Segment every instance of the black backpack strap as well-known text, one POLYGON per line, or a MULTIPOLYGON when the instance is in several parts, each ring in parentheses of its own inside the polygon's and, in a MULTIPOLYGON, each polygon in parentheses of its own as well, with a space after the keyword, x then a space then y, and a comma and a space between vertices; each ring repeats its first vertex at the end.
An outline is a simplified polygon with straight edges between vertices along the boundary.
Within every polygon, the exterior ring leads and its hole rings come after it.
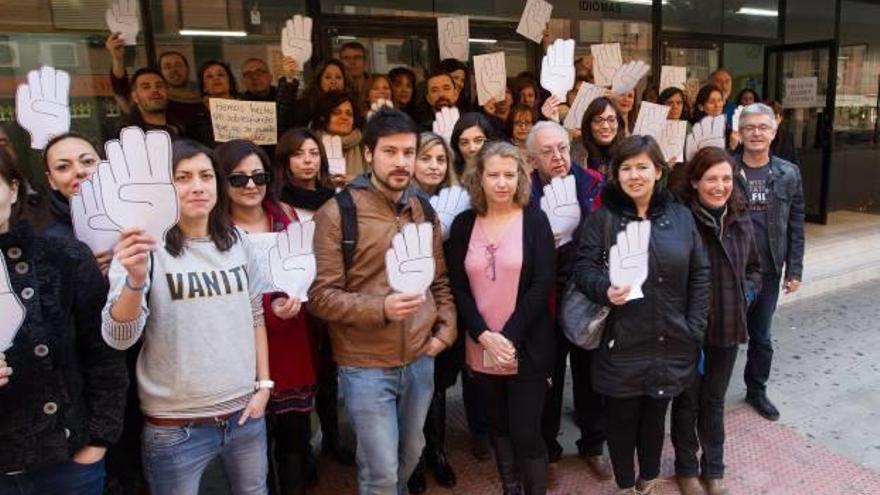
POLYGON ((339 207, 342 232, 342 248, 344 268, 344 273, 347 274, 353 264, 354 255, 356 250, 358 236, 357 215, 356 207, 350 192, 347 188, 339 192, 335 197, 339 207))
POLYGON ((428 199, 420 195, 416 194, 416 197, 421 205, 423 213, 423 221, 433 224, 436 217, 436 213, 434 209, 430 203, 428 199))

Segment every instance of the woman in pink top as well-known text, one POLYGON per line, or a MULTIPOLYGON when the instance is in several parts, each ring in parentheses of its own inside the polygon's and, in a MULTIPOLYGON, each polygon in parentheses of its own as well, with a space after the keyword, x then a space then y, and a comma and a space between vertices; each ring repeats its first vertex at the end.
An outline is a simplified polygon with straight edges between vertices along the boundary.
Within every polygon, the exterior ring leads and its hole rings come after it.
POLYGON ((523 159, 517 147, 509 143, 496 142, 485 145, 478 156, 474 173, 469 175, 465 184, 471 196, 472 209, 458 215, 452 225, 449 242, 449 271, 461 324, 466 332, 466 363, 486 394, 491 439, 495 449, 497 465, 505 493, 542 494, 546 492, 547 453, 541 434, 541 413, 553 365, 555 338, 548 303, 555 276, 555 243, 548 219, 541 209, 528 206, 530 189, 523 159))

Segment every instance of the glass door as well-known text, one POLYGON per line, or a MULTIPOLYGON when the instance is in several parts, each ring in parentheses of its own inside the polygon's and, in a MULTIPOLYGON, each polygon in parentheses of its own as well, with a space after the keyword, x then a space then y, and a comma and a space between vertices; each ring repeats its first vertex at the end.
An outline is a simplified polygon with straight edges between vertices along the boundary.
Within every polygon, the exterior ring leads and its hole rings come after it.
POLYGON ((765 48, 764 86, 767 99, 781 102, 783 109, 783 120, 780 127, 791 133, 799 156, 803 185, 807 221, 825 224, 827 220, 832 130, 833 130, 837 56, 837 44, 833 41, 822 41, 765 48))

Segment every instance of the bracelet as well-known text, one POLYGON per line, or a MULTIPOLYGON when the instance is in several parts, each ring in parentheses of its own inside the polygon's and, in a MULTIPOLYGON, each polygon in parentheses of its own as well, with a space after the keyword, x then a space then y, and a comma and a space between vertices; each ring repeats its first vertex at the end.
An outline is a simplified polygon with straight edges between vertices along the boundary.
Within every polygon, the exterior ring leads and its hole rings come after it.
POLYGON ((147 285, 145 281, 140 287, 135 287, 131 285, 129 279, 128 275, 126 275, 125 280, 125 287, 134 292, 144 292, 146 288, 147 285))
POLYGON ((259 380, 255 382, 255 391, 258 391, 262 389, 267 389, 271 390, 273 389, 275 384, 274 381, 270 380, 259 380))

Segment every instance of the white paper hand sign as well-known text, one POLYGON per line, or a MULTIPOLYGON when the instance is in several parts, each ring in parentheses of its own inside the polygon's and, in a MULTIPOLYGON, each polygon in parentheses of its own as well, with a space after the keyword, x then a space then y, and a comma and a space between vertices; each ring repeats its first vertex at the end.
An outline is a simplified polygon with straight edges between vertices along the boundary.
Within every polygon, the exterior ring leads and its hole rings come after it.
POLYGON ((573 233, 577 228, 581 219, 581 212, 576 193, 576 183, 574 175, 569 175, 563 178, 559 177, 553 178, 550 184, 544 186, 543 193, 540 203, 542 209, 547 215, 558 247, 566 244, 572 240, 573 233))
POLYGON ((649 72, 651 66, 640 60, 635 60, 621 66, 616 70, 612 78, 612 94, 618 95, 629 91, 635 88, 640 80, 649 72))
POLYGON ((430 286, 434 279, 435 269, 435 262, 433 254, 433 225, 429 223, 408 223, 392 238, 392 247, 387 250, 385 258, 389 284, 394 291, 407 294, 423 294, 430 286))
POLYGON ((593 58, 593 64, 594 82, 597 86, 604 87, 612 86, 614 74, 623 65, 621 51, 619 43, 609 43, 607 44, 595 44, 590 47, 593 58))
POLYGON ((316 275, 316 262, 313 247, 315 224, 312 220, 305 222, 291 222, 284 231, 277 234, 276 245, 269 250, 269 265, 273 282, 277 289, 284 292, 290 297, 298 298, 302 302, 307 301, 307 293, 316 275))
POLYGON ((79 190, 70 200, 71 214, 74 231, 77 239, 89 246, 94 253, 104 253, 112 249, 119 238, 120 226, 114 223, 106 213, 100 189, 96 185, 97 177, 83 181, 80 185, 79 190))
POLYGON ((686 152, 686 160, 690 161, 699 149, 712 146, 725 149, 725 136, 726 116, 722 114, 714 117, 710 116, 704 117, 701 121, 693 125, 691 134, 687 137, 686 152))
POLYGON ((15 337, 25 318, 26 313, 24 307, 13 290, 4 258, 0 253, 0 316, 0 353, 11 347, 15 337))
POLYGON ((580 129, 584 113, 592 101, 603 95, 603 88, 586 82, 583 82, 579 88, 571 107, 564 120, 563 124, 566 129, 580 129))
POLYGON ((133 46, 137 44, 137 35, 140 29, 139 22, 139 2, 136 0, 113 0, 110 8, 105 11, 105 19, 109 30, 113 33, 121 33, 126 45, 133 46))
POLYGON ((295 15, 292 19, 288 19, 282 32, 281 49, 284 56, 291 57, 296 61, 301 71, 305 65, 310 59, 313 51, 313 47, 311 39, 313 20, 307 16, 295 15))
POLYGON ((625 230, 617 234, 616 244, 609 249, 609 274, 612 285, 619 287, 629 286, 630 290, 627 301, 643 298, 642 286, 648 275, 648 258, 651 228, 650 220, 629 222, 625 230))
POLYGON ((543 58, 540 78, 542 87, 564 100, 569 90, 573 87, 575 78, 574 55, 575 43, 573 39, 562 40, 557 38, 548 48, 546 54, 543 58))
POLYGON ((638 116, 634 126, 633 134, 653 137, 658 143, 661 141, 663 132, 665 131, 669 109, 668 106, 656 104, 644 101, 640 105, 638 116))
POLYGON ((553 5, 543 0, 528 0, 521 16, 516 32, 537 43, 541 43, 543 37, 543 33, 551 17, 553 5))
POLYGON ((686 76, 687 67, 663 65, 665 66, 661 66, 661 73, 659 89, 660 92, 670 87, 674 87, 683 90, 685 89, 687 77, 686 76))
POLYGON ((445 107, 435 114, 435 120, 432 127, 434 133, 443 137, 446 142, 451 145, 451 138, 454 127, 460 117, 459 110, 455 107, 445 107))
POLYGON ((490 99, 494 98, 496 102, 504 100, 506 87, 506 62, 504 52, 496 52, 494 53, 474 56, 473 60, 479 106, 485 105, 490 99))
POLYGON ((367 121, 377 112, 384 107, 390 108, 394 108, 393 102, 391 100, 387 100, 383 98, 379 98, 371 104, 370 110, 367 115, 367 121))
POLYGON ((469 24, 467 16, 458 16, 454 17, 438 17, 437 19, 439 50, 440 60, 451 59, 456 59, 462 61, 467 61, 469 53, 469 24))
POLYGON ((664 158, 668 162, 673 159, 677 162, 684 162, 684 153, 685 141, 687 134, 687 121, 679 120, 680 121, 668 120, 665 125, 665 129, 659 143, 664 154, 664 158))
POLYGON ((731 123, 731 127, 733 132, 739 132, 739 122, 741 114, 744 108, 743 104, 736 107, 733 113, 731 123))
POLYGON ((430 198, 430 203, 438 215, 441 225, 442 233, 442 237, 444 241, 448 239, 452 222, 457 215, 462 212, 471 208, 470 196, 467 191, 457 184, 453 186, 441 189, 438 194, 430 198))
POLYGON ((39 70, 31 70, 27 76, 27 83, 19 84, 16 95, 16 114, 18 123, 30 133, 31 139, 31 148, 36 149, 43 149, 52 137, 68 132, 70 128, 71 117, 69 105, 69 98, 70 77, 67 72, 43 65, 39 70))
POLYGON ((179 204, 173 181, 171 139, 167 132, 153 130, 145 133, 138 127, 131 126, 123 129, 118 140, 110 140, 105 145, 107 160, 100 163, 96 172, 105 211, 112 221, 121 228, 139 227, 143 229, 162 246, 166 232, 178 222, 179 204))
POLYGON ((330 175, 345 175, 347 172, 347 168, 342 145, 341 136, 322 135, 322 141, 328 160, 328 169, 330 175))

